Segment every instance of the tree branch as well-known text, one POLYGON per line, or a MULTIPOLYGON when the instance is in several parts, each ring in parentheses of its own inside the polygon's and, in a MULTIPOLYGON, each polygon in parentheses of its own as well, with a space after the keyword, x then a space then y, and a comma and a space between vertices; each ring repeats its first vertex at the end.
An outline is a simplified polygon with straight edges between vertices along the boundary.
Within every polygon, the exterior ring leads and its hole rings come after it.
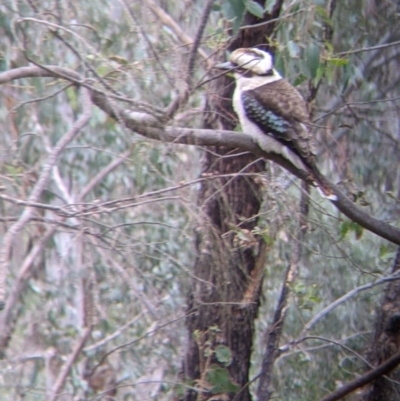
POLYGON ((14 312, 18 305, 21 295, 26 288, 26 284, 31 275, 35 259, 43 250, 48 241, 53 235, 56 230, 57 226, 54 226, 47 229, 47 230, 38 240, 34 246, 24 259, 17 276, 14 282, 7 299, 4 310, 0 313, 0 349, 3 353, 8 344, 15 326, 16 320, 13 320, 14 312))
MULTIPOLYGON (((81 130, 89 121, 91 117, 91 103, 89 94, 86 88, 82 90, 83 102, 83 113, 67 133, 60 139, 52 150, 43 166, 41 173, 27 200, 29 202, 37 202, 46 186, 50 177, 51 172, 64 148, 78 135, 81 130)), ((5 296, 5 285, 6 273, 8 270, 9 259, 14 239, 35 213, 35 209, 31 207, 26 207, 18 219, 7 231, 2 240, 0 250, 0 309, 3 309, 5 296)))
POLYGON ((189 84, 189 87, 191 87, 190 82, 194 69, 196 57, 204 31, 212 9, 212 6, 215 0, 208 0, 205 6, 195 38, 191 49, 188 63, 187 72, 187 80, 189 84))
POLYGON ((303 243, 306 235, 308 226, 309 202, 309 188, 307 184, 303 182, 304 191, 301 195, 298 228, 296 231, 298 234, 293 247, 291 260, 286 272, 278 303, 275 310, 273 322, 268 329, 266 337, 266 345, 262 360, 262 364, 257 391, 257 396, 258 400, 267 401, 271 399, 272 393, 271 388, 272 376, 274 364, 279 355, 279 342, 281 338, 284 322, 288 307, 288 301, 291 287, 298 274, 299 266, 301 259, 303 243))
POLYGON ((381 44, 379 45, 361 48, 342 52, 336 53, 335 56, 336 57, 363 52, 375 50, 377 50, 389 47, 400 45, 400 39, 399 41, 395 41, 390 43, 381 44))
MULTIPOLYGON (((262 151, 249 135, 232 131, 197 129, 184 128, 168 126, 163 127, 160 122, 150 114, 126 111, 110 102, 109 97, 99 91, 92 89, 91 96, 93 103, 110 116, 128 128, 148 138, 165 142, 202 146, 225 146, 232 149, 236 148, 254 153, 256 155, 275 162, 302 180, 306 182, 309 178, 307 173, 298 169, 281 156, 276 154, 262 151)), ((337 197, 337 201, 331 201, 343 214, 361 226, 377 235, 400 246, 400 230, 387 223, 372 216, 359 208, 342 193, 339 188, 321 175, 319 177, 324 185, 328 186, 337 197)), ((62 77, 68 80, 70 76, 74 83, 81 82, 80 75, 70 69, 54 66, 46 66, 45 69, 33 65, 33 67, 24 67, 0 73, 0 84, 17 79, 31 77, 62 77)))
POLYGON ((49 401, 55 401, 58 397, 60 392, 64 385, 68 375, 71 369, 73 364, 76 360, 84 346, 85 343, 91 332, 91 326, 85 328, 81 337, 77 341, 72 352, 69 356, 68 359, 63 366, 58 376, 55 384, 52 390, 52 394, 49 398, 49 401))
POLYGON ((356 295, 361 292, 382 284, 393 281, 400 280, 400 277, 398 273, 385 277, 373 282, 357 287, 353 289, 336 300, 315 315, 304 327, 299 337, 302 339, 313 326, 320 320, 334 309, 343 303, 347 301, 356 295))
MULTIPOLYGON (((193 39, 184 32, 182 30, 179 25, 175 22, 169 14, 168 14, 152 0, 145 0, 146 4, 155 15, 159 18, 162 23, 170 28, 176 35, 181 42, 185 45, 189 45, 193 43, 193 39)), ((208 58, 207 54, 203 50, 199 49, 198 50, 199 55, 207 62, 208 58)), ((211 63, 210 66, 211 68, 211 63)))
MULTIPOLYGON (((144 124, 144 119, 140 120, 138 113, 136 113, 136 119, 131 119, 128 112, 121 111, 116 114, 116 110, 100 92, 93 92, 92 99, 95 104, 113 118, 123 122, 126 127, 142 135, 152 139, 168 142, 201 146, 224 146, 249 151, 264 158, 275 162, 301 179, 305 181, 309 180, 308 174, 294 166, 283 157, 277 154, 262 151, 249 135, 232 131, 195 129, 173 127, 157 128, 144 124)), ((321 174, 319 176, 320 182, 330 188, 337 198, 335 201, 331 201, 342 213, 361 226, 383 238, 400 245, 400 230, 381 220, 376 219, 359 208, 342 193, 338 187, 332 183, 321 174)), ((147 117, 144 113, 142 117, 147 117)))
POLYGON ((340 399, 346 395, 363 386, 371 382, 388 373, 397 367, 400 363, 400 353, 398 353, 383 363, 373 370, 368 372, 365 374, 346 384, 337 390, 320 400, 321 401, 335 401, 340 399))

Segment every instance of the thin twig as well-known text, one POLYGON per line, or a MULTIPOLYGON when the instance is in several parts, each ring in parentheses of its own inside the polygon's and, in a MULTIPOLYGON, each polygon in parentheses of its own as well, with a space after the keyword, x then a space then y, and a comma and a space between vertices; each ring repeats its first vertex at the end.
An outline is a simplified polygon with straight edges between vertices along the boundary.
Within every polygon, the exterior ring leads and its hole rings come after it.
MULTIPOLYGON (((150 9, 160 20, 164 24, 170 28, 184 45, 189 45, 193 43, 193 39, 184 32, 180 27, 172 18, 169 14, 168 14, 152 0, 144 0, 146 4, 150 9)), ((208 63, 211 68, 211 63, 208 59, 207 55, 202 49, 198 49, 199 55, 208 63)))
MULTIPOLYGON (((55 166, 60 155, 67 145, 79 134, 82 129, 89 121, 91 117, 91 104, 89 93, 86 89, 82 89, 82 96, 83 112, 81 116, 75 123, 71 129, 60 139, 49 155, 43 167, 38 179, 27 200, 29 202, 37 202, 46 186, 49 180, 53 166, 55 166)), ((35 209, 27 206, 21 214, 19 219, 9 228, 3 238, 0 250, 0 306, 4 307, 5 293, 5 281, 9 263, 9 259, 13 242, 16 236, 35 213, 35 209)))
POLYGON ((187 103, 190 96, 193 91, 192 84, 192 75, 194 70, 194 66, 196 58, 200 44, 212 7, 214 0, 208 0, 203 12, 197 32, 189 55, 189 59, 187 67, 186 77, 184 81, 180 86, 180 90, 178 95, 171 103, 168 107, 166 111, 166 115, 169 119, 173 117, 180 107, 187 103))
POLYGON ((304 191, 302 192, 299 209, 300 209, 298 225, 298 237, 293 250, 291 260, 286 272, 279 300, 274 315, 273 321, 268 329, 265 350, 263 354, 261 370, 259 377, 259 381, 257 391, 257 398, 261 401, 266 401, 270 400, 272 393, 271 386, 273 369, 275 361, 279 355, 279 344, 288 307, 288 300, 292 284, 297 276, 302 253, 303 244, 308 226, 307 222, 309 210, 309 189, 307 185, 303 183, 304 191))
POLYGON ((154 328, 153 324, 150 329, 142 335, 131 341, 116 347, 110 351, 104 354, 98 363, 95 367, 95 370, 99 366, 112 354, 120 350, 133 345, 139 342, 145 338, 152 335, 162 329, 172 324, 181 320, 186 319, 197 312, 190 312, 173 319, 165 323, 161 324, 157 324, 154 328))
POLYGON ((161 61, 159 54, 154 48, 154 47, 146 32, 143 29, 132 9, 129 5, 126 0, 120 0, 126 10, 128 14, 132 19, 135 25, 139 30, 141 34, 147 43, 152 54, 157 63, 160 67, 164 76, 167 78, 167 82, 169 83, 170 87, 174 88, 173 80, 169 72, 161 61))
POLYGON ((81 336, 76 343, 72 352, 69 356, 68 359, 63 366, 61 370, 53 387, 51 395, 47 401, 56 401, 62 388, 63 388, 68 375, 73 365, 83 348, 85 343, 91 332, 92 329, 90 325, 89 327, 85 328, 81 336))
POLYGON ((194 66, 196 58, 203 34, 212 9, 212 6, 215 0, 208 0, 204 8, 193 44, 190 52, 188 64, 187 69, 187 82, 189 83, 189 87, 191 87, 191 77, 194 70, 194 66))
POLYGON ((50 94, 42 97, 36 98, 22 102, 18 104, 11 109, 12 112, 14 112, 20 108, 27 105, 32 103, 36 103, 50 99, 65 91, 73 85, 74 84, 70 83, 65 85, 61 88, 50 94))
POLYGON ((123 331, 127 329, 145 315, 147 313, 144 311, 142 311, 132 319, 123 325, 121 326, 111 334, 103 338, 97 342, 90 345, 84 348, 83 347, 83 352, 87 353, 92 351, 98 348, 103 346, 109 342, 113 340, 122 334, 123 331))
POLYGON ((125 162, 127 157, 132 153, 132 149, 128 149, 120 155, 115 159, 114 159, 91 179, 80 192, 77 197, 77 203, 82 202, 85 198, 93 189, 96 186, 112 171, 118 167, 121 164, 125 162))
POLYGON ((299 337, 301 339, 306 336, 306 333, 320 320, 334 309, 343 303, 347 301, 353 297, 360 292, 370 289, 378 285, 381 285, 391 281, 398 280, 400 279, 400 273, 395 274, 378 280, 377 281, 360 286, 353 289, 336 300, 322 310, 309 321, 304 327, 299 337))
POLYGON ((400 40, 393 42, 384 44, 373 46, 356 49, 343 52, 336 53, 334 57, 339 56, 354 54, 362 52, 371 51, 385 48, 395 46, 400 45, 400 40))
POLYGON ((251 25, 245 25, 240 27, 239 30, 243 30, 254 29, 261 27, 263 27, 273 23, 278 22, 291 17, 298 14, 299 13, 304 12, 309 10, 309 8, 303 8, 294 12, 281 16, 277 18, 270 19, 267 21, 251 25))
POLYGON ((26 18, 21 18, 17 21, 18 23, 25 22, 33 22, 35 23, 44 25, 48 27, 53 32, 60 30, 64 31, 79 39, 90 51, 93 54, 100 58, 103 56, 101 54, 97 52, 95 48, 81 36, 76 32, 65 27, 65 26, 53 23, 49 21, 39 19, 30 17, 24 17, 26 18))
POLYGON ((22 294, 26 287, 26 283, 30 276, 36 258, 43 250, 47 242, 53 235, 58 226, 54 226, 47 229, 40 237, 25 258, 21 266, 17 277, 13 283, 13 286, 8 295, 4 310, 0 313, 0 349, 3 351, 10 339, 11 333, 13 332, 13 328, 16 321, 13 322, 13 315, 22 294))

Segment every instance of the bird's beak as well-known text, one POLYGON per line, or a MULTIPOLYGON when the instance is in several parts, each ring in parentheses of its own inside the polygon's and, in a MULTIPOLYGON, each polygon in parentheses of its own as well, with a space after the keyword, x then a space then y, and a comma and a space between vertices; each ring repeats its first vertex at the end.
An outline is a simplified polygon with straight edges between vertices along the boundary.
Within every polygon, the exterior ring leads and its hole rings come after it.
POLYGON ((234 66, 231 62, 227 62, 223 63, 215 64, 213 68, 217 69, 226 70, 231 70, 235 68, 235 64, 234 66))

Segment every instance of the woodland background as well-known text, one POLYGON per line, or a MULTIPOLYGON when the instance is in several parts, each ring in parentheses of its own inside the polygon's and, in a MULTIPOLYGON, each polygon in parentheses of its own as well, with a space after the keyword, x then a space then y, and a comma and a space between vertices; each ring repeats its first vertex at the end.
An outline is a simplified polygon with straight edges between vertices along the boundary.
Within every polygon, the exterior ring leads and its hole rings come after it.
MULTIPOLYGON (((217 82, 232 90, 232 79, 218 77, 211 65, 225 59, 234 37, 274 51, 277 69, 300 90, 309 104, 319 151, 318 164, 324 175, 337 184, 358 207, 380 220, 399 227, 400 200, 400 7, 396 1, 360 0, 221 1, 121 0, 4 0, 0 5, 0 247, 0 292, 6 305, 0 313, 0 392, 3 400, 180 400, 262 400, 320 400, 398 352, 400 300, 395 273, 400 266, 396 245, 360 227, 312 189, 309 199, 299 179, 272 161, 265 162, 239 146, 240 156, 232 156, 229 138, 214 130, 241 130, 217 82), (246 265, 234 279, 238 287, 231 288, 230 263, 246 265), (101 111, 92 95, 94 87, 110 101, 101 111), (257 186, 251 203, 239 194, 251 195, 250 185, 257 186), (230 327, 231 313, 244 319, 230 327), (261 24, 257 38, 250 25, 261 24), (236 350, 246 343, 246 355, 236 350), (229 162, 242 159, 242 168, 229 162), (214 303, 218 309, 206 309, 207 303, 214 303), (224 113, 229 126, 219 120, 224 113)), ((352 398, 400 400, 400 388, 394 376, 354 392, 352 398)))

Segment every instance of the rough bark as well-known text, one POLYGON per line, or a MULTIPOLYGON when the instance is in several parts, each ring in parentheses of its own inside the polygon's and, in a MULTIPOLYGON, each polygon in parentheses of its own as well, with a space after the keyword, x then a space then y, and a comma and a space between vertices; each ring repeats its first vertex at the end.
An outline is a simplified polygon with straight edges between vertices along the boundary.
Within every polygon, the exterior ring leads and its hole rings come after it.
MULTIPOLYGON (((377 312, 377 319, 375 327, 375 333, 370 348, 368 358, 370 363, 376 367, 398 353, 400 344, 400 281, 396 280, 389 283, 387 287, 381 304, 377 312)), ((368 386, 365 390, 363 396, 358 400, 369 401, 398 401, 400 398, 400 368, 397 368, 385 377, 381 377, 368 386)), ((392 273, 400 272, 400 247, 398 249, 392 273)))
MULTIPOLYGON (((262 172, 265 168, 265 162, 250 154, 238 155, 233 157, 235 150, 220 147, 215 147, 205 153, 202 175, 237 174, 233 177, 206 181, 201 188, 199 195, 200 214, 201 223, 196 234, 197 257, 194 264, 194 279, 189 290, 188 303, 188 317, 186 323, 188 330, 188 347, 183 366, 184 381, 196 389, 188 390, 184 397, 185 401, 204 400, 218 392, 217 398, 226 400, 235 398, 236 401, 249 401, 251 397, 247 387, 254 328, 254 322, 258 310, 266 247, 257 239, 246 241, 240 241, 237 234, 240 229, 250 233, 257 223, 256 216, 260 209, 262 198, 260 183, 248 174, 262 172), (226 385, 219 389, 213 386, 209 374, 219 368, 229 371, 229 381, 238 387, 229 391, 226 385), (232 361, 228 367, 220 362, 213 351, 222 345, 228 347, 232 354, 232 361)), ((234 87, 233 79, 221 77, 212 84, 206 112, 205 128, 220 128, 232 130, 237 124, 237 119, 232 109, 231 100, 234 87)), ((230 51, 236 48, 265 45, 274 28, 274 23, 259 28, 242 30, 230 46, 230 51)), ((282 1, 277 1, 272 13, 261 20, 246 14, 244 24, 249 25, 275 18, 279 15, 282 1)))

